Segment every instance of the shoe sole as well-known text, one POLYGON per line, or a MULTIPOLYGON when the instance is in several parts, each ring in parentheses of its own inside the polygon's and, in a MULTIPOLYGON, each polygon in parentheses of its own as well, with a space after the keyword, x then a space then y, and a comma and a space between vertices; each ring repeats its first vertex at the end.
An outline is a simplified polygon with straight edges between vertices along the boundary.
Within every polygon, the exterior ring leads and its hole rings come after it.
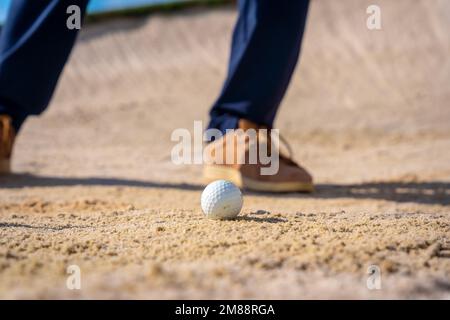
POLYGON ((238 170, 223 166, 204 166, 203 173, 204 181, 207 183, 222 179, 232 182, 240 188, 261 192, 274 192, 278 193, 293 192, 305 192, 309 193, 314 191, 314 187, 312 183, 292 182, 270 182, 260 181, 243 176, 238 170))

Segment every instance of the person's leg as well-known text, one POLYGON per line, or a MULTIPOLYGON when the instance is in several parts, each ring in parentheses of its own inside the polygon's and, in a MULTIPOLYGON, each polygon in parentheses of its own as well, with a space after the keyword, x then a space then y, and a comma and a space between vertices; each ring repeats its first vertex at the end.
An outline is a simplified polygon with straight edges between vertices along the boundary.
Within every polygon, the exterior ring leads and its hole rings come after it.
POLYGON ((239 119, 243 118, 261 125, 272 127, 277 110, 287 88, 298 59, 310 0, 239 0, 239 17, 234 31, 227 78, 221 93, 210 112, 211 120, 208 128, 217 128, 223 132, 227 129, 232 129, 237 127, 239 119))
POLYGON ((0 114, 11 116, 16 132, 28 115, 39 114, 48 106, 62 70, 68 58, 76 38, 77 30, 68 30, 67 25, 67 20, 69 16, 67 12, 68 5, 78 5, 84 15, 88 0, 74 0, 69 2, 61 0, 13 0, 6 22, 0 34, 0 114))
POLYGON ((203 173, 205 182, 223 179, 233 182, 239 187, 257 191, 280 192, 311 192, 313 188, 313 180, 308 171, 282 152, 274 152, 272 143, 277 136, 263 130, 272 127, 277 110, 287 88, 298 59, 308 10, 309 0, 241 0, 239 4, 240 14, 234 31, 228 75, 221 93, 210 113, 211 119, 209 129, 218 129, 227 135, 218 139, 208 136, 213 141, 207 145, 205 155, 206 160, 203 173), (264 145, 270 143, 271 165, 274 170, 268 173, 261 159, 261 153, 256 156, 259 160, 255 163, 241 163, 235 159, 249 160, 256 141, 258 142, 258 151, 264 150, 264 145), (237 128, 247 130, 254 129, 257 133, 256 138, 243 139, 238 131, 226 133, 226 130, 237 128), (223 155, 230 155, 231 162, 227 163, 223 155))

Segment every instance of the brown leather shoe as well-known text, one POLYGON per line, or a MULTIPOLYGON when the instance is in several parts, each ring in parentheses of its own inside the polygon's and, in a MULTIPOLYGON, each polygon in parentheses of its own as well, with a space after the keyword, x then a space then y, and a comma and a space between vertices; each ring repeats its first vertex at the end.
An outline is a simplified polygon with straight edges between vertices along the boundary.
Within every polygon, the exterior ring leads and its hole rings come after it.
POLYGON ((227 134, 221 138, 210 143, 205 149, 204 158, 205 162, 204 169, 204 178, 207 183, 217 180, 224 179, 232 182, 241 188, 257 191, 272 192, 312 192, 314 189, 312 176, 302 167, 281 152, 276 153, 278 160, 278 171, 273 174, 262 174, 261 169, 270 167, 258 156, 251 162, 249 162, 251 146, 256 143, 257 148, 264 147, 271 154, 271 135, 267 133, 267 128, 255 124, 247 120, 241 119, 239 123, 239 129, 242 129, 240 134, 239 130, 227 134), (242 132, 249 132, 248 129, 252 129, 256 132, 255 139, 247 137, 249 135, 242 136, 242 132), (228 156, 229 161, 226 160, 228 156))
POLYGON ((12 126, 12 122, 10 117, 6 115, 0 115, 0 174, 5 174, 10 173, 10 163, 12 150, 15 137, 15 133, 12 126))

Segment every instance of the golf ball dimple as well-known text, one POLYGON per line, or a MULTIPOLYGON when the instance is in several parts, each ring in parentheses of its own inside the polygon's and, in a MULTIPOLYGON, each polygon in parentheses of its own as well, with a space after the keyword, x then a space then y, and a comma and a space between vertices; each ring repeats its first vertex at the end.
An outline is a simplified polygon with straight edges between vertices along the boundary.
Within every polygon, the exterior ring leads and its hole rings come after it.
POLYGON ((240 212, 242 208, 243 202, 242 194, 239 188, 229 181, 219 180, 211 183, 205 188, 201 196, 201 206, 204 213, 207 217, 215 219, 231 219, 236 217, 240 212))

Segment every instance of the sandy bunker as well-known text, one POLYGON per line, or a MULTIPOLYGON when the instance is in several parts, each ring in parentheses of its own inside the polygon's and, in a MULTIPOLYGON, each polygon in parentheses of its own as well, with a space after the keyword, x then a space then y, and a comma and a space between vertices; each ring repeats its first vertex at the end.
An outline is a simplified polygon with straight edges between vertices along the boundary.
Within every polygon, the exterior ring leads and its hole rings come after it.
POLYGON ((446 0, 398 1, 379 1, 383 11, 383 30, 375 32, 365 29, 365 9, 370 2, 353 0, 335 1, 315 0, 312 5, 301 61, 276 123, 296 151, 296 157, 316 175, 317 191, 314 195, 289 194, 277 196, 245 193, 243 214, 237 221, 209 221, 202 216, 199 201, 201 190, 200 166, 174 166, 170 161, 170 133, 177 128, 191 128, 194 120, 204 120, 224 77, 231 29, 236 13, 232 7, 193 10, 129 20, 113 20, 85 28, 48 113, 29 120, 18 138, 13 165, 16 175, 0 178, 0 298, 367 298, 450 297, 450 128, 449 87, 450 77, 449 4, 446 0), (66 286, 68 265, 78 265, 82 272, 82 290, 70 291, 66 286), (382 290, 367 289, 368 269, 373 264, 381 269, 382 290))

